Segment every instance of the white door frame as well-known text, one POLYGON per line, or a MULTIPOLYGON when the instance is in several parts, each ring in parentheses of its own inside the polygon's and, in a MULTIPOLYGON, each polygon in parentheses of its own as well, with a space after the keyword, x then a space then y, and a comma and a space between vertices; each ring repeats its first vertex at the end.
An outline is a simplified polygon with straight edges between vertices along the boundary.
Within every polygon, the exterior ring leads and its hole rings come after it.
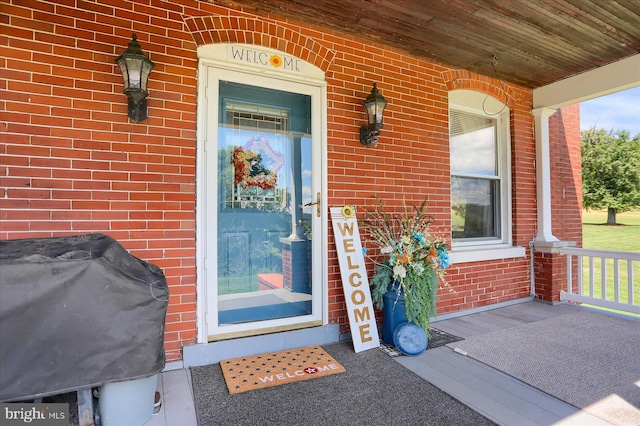
POLYGON ((217 246, 207 248, 206 239, 217 232, 217 226, 207 226, 207 212, 217 208, 216 185, 212 185, 216 176, 207 175, 207 155, 217 155, 217 151, 206 150, 207 145, 217 146, 218 128, 218 81, 223 80, 255 85, 312 95, 312 138, 320 144, 314 155, 314 162, 317 154, 320 164, 314 163, 314 186, 320 190, 322 211, 318 227, 321 234, 317 247, 321 258, 319 271, 314 270, 314 312, 321 312, 313 317, 313 321, 297 321, 291 318, 267 321, 258 333, 243 326, 230 327, 231 333, 219 334, 216 338, 227 338, 284 330, 328 323, 328 249, 327 244, 328 220, 326 171, 327 167, 326 85, 323 72, 315 66, 272 49, 258 48, 253 46, 221 44, 198 47, 199 64, 198 73, 198 105, 196 167, 196 239, 197 343, 207 343, 211 334, 206 316, 211 310, 208 294, 211 290, 207 282, 217 278, 217 246), (250 53, 252 58, 276 55, 286 60, 282 63, 289 64, 296 60, 295 66, 288 69, 270 69, 268 63, 248 62, 249 54, 241 60, 235 54, 242 49, 250 53), (208 95, 216 97, 210 103, 208 95), (216 117, 212 121, 207 117, 216 117))

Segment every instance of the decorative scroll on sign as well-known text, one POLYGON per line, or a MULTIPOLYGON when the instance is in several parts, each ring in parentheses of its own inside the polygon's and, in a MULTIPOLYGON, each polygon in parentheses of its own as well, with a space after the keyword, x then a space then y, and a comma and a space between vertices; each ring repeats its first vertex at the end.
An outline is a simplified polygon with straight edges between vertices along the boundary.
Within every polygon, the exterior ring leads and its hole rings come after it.
POLYGON ((354 209, 351 205, 342 207, 334 207, 330 209, 340 267, 344 293, 347 307, 353 343, 355 352, 359 352, 380 346, 379 338, 370 291, 359 232, 354 209))

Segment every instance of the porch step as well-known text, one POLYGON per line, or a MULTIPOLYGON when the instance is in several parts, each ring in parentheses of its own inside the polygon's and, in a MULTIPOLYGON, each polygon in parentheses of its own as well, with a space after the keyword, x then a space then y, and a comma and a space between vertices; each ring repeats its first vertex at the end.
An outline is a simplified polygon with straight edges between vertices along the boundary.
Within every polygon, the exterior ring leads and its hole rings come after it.
POLYGON ((266 352, 283 350, 312 345, 320 345, 334 343, 340 341, 339 324, 330 324, 322 326, 312 327, 296 330, 279 332, 268 334, 220 341, 201 344, 188 345, 183 347, 183 367, 188 367, 219 363, 221 360, 235 357, 253 355, 266 352))

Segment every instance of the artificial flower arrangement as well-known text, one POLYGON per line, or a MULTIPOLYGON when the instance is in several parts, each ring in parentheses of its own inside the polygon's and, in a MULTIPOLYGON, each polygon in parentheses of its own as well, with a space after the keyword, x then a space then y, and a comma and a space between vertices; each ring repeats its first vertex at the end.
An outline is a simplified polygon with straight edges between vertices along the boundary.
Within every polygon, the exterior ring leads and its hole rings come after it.
POLYGON ((262 163, 262 154, 250 150, 246 150, 238 146, 233 149, 231 161, 234 164, 235 174, 234 184, 240 184, 246 188, 256 186, 266 190, 274 188, 277 182, 277 174, 267 169, 262 163))
POLYGON ((435 300, 438 282, 444 282, 444 271, 449 265, 449 257, 445 240, 430 234, 429 230, 432 220, 427 211, 427 199, 418 207, 403 202, 404 212, 400 215, 392 215, 386 212, 381 198, 375 197, 379 205, 375 210, 365 212, 362 226, 368 233, 370 240, 378 249, 376 256, 367 255, 375 264, 375 273, 370 281, 373 302, 378 309, 382 309, 384 305, 384 296, 391 287, 397 290, 397 297, 403 296, 407 319, 421 327, 428 336, 430 318, 435 312, 435 300))

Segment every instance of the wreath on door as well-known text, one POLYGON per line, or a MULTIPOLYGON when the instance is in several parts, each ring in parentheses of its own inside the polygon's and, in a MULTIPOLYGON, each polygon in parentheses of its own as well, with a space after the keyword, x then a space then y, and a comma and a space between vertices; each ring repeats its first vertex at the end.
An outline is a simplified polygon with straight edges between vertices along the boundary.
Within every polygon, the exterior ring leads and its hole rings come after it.
POLYGON ((262 154, 251 150, 247 150, 241 147, 235 147, 232 154, 232 161, 235 171, 235 175, 234 184, 239 184, 246 188, 255 186, 266 190, 274 188, 277 182, 277 174, 266 168, 263 162, 262 154))

